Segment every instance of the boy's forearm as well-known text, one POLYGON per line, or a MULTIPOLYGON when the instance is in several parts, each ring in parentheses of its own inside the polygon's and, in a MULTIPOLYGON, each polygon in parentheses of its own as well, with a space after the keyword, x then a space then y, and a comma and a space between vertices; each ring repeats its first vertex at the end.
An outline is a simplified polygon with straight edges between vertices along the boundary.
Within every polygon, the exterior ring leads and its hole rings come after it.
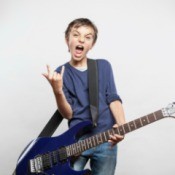
POLYGON ((125 118, 123 107, 120 101, 115 101, 110 104, 110 109, 114 117, 116 122, 118 125, 122 125, 122 124, 126 123, 125 118))
POLYGON ((55 93, 54 91, 54 93, 56 100, 58 109, 61 114, 64 118, 68 119, 68 120, 72 118, 72 109, 70 105, 67 101, 63 91, 61 91, 58 93, 59 92, 55 93))

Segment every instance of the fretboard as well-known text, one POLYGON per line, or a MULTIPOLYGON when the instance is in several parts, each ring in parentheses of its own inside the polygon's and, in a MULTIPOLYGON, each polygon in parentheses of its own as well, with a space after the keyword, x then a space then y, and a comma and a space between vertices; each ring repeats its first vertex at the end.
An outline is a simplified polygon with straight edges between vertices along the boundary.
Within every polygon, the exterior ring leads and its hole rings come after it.
POLYGON ((120 135, 124 135, 130 132, 135 130, 152 123, 165 117, 163 116, 162 111, 163 110, 158 110, 158 111, 134 120, 119 126, 120 127, 110 129, 106 131, 95 135, 85 139, 73 144, 66 146, 67 157, 80 154, 82 152, 86 150, 91 148, 108 141, 110 139, 110 135, 118 134, 120 135))

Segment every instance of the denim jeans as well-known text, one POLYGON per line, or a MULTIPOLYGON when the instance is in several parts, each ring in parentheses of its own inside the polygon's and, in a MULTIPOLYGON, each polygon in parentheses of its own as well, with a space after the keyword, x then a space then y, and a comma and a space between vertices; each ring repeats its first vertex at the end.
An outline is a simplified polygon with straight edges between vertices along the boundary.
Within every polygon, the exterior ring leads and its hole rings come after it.
POLYGON ((74 163, 73 165, 73 169, 78 171, 83 170, 88 160, 90 159, 90 166, 92 173, 92 175, 114 175, 115 171, 116 164, 117 160, 117 146, 111 147, 110 143, 107 142, 85 151, 82 154, 74 163))

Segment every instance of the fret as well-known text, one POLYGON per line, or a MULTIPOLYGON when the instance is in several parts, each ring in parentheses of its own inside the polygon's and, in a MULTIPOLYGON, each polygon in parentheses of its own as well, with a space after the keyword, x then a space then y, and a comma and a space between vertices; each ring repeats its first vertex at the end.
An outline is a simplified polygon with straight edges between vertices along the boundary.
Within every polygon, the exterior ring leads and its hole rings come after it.
POLYGON ((71 156, 72 155, 73 155, 71 147, 71 145, 70 145, 66 147, 67 155, 71 156))
POLYGON ((134 121, 137 128, 143 127, 142 126, 140 120, 141 119, 137 119, 135 120, 134 121))
POLYGON ((153 113, 153 115, 156 122, 157 119, 155 113, 153 113))
POLYGON ((112 135, 111 129, 110 129, 106 131, 108 141, 110 139, 110 135, 112 135))
POLYGON ((148 116, 147 114, 146 117, 148 124, 150 123, 148 116))
POLYGON ((114 127, 115 134, 116 134, 120 135, 119 128, 119 127, 115 128, 114 127))
POLYGON ((125 133, 122 127, 122 125, 118 127, 119 131, 119 135, 124 135, 125 133))
POLYGON ((142 122, 141 118, 139 118, 141 125, 142 126, 144 126, 142 122))
POLYGON ((120 135, 119 128, 118 126, 117 128, 113 128, 113 130, 116 132, 114 133, 120 135))
POLYGON ((113 129, 113 128, 109 130, 110 134, 110 135, 114 135, 115 133, 113 129))
POLYGON ((123 125, 121 125, 121 126, 125 135, 126 132, 125 129, 123 125))
POLYGON ((161 110, 157 111, 154 113, 157 119, 158 120, 164 118, 164 117, 161 110))
POLYGON ((113 129, 110 129, 107 131, 108 135, 108 139, 110 139, 110 135, 114 135, 115 133, 113 129))
POLYGON ((101 133, 100 133, 103 143, 105 140, 105 138, 103 132, 101 133))
POLYGON ((67 156, 71 156, 70 146, 67 146, 66 149, 67 156))
POLYGON ((93 146, 91 138, 86 139, 87 142, 86 142, 88 146, 88 148, 92 148, 93 146))
MULTIPOLYGON (((104 138, 104 133, 100 133, 103 143, 107 141, 105 137, 104 138)), ((113 132, 114 132, 114 131, 113 130, 113 132)))
POLYGON ((152 113, 148 115, 149 120, 151 123, 155 121, 155 118, 153 113, 152 113))
POLYGON ((133 121, 133 123, 135 127, 136 130, 137 128, 135 121, 133 121))
POLYGON ((69 146, 70 151, 70 155, 73 155, 72 145, 69 146))
POLYGON ((99 135, 96 135, 96 139, 98 144, 104 143, 103 142, 101 134, 97 134, 99 135))
POLYGON ((146 116, 144 117, 142 117, 141 120, 144 126, 148 124, 148 122, 146 116))
POLYGON ((109 140, 110 136, 108 135, 110 135, 108 131, 108 130, 104 132, 105 134, 106 141, 107 140, 109 140))
POLYGON ((76 149, 75 144, 70 145, 72 146, 72 150, 73 154, 76 154, 76 149))
POLYGON ((111 130, 107 130, 107 132, 110 139, 110 135, 112 135, 111 130))
POLYGON ((79 142, 76 143, 77 152, 80 153, 81 153, 81 146, 79 142))
POLYGON ((71 155, 73 155, 73 151, 71 147, 71 145, 69 146, 71 155))
POLYGON ((112 135, 115 135, 115 132, 113 127, 111 130, 112 135))
POLYGON ((93 146, 96 146, 97 144, 94 136, 92 136, 92 139, 94 143, 93 146))
POLYGON ((105 132, 100 133, 102 134, 102 137, 103 141, 107 141, 108 140, 106 136, 105 132))
POLYGON ((163 115, 160 109, 159 111, 157 111, 153 113, 151 114, 153 115, 150 114, 149 118, 151 122, 153 122, 163 118, 163 115))
POLYGON ((85 141, 87 149, 89 149, 89 145, 88 144, 87 139, 83 140, 85 141))
POLYGON ((131 131, 130 127, 128 123, 124 124, 123 127, 124 127, 126 132, 124 133, 127 133, 131 131))
POLYGON ((82 151, 86 150, 86 145, 85 140, 81 140, 80 142, 82 150, 82 151))
POLYGON ((137 129, 136 124, 135 125, 134 121, 132 121, 128 123, 132 132, 134 130, 137 129))

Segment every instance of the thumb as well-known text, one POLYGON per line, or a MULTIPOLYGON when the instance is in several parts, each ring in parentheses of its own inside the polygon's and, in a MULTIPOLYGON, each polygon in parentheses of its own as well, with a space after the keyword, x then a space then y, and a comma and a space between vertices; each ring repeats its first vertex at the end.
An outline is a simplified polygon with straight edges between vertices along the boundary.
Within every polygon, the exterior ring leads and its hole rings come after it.
POLYGON ((46 73, 42 73, 42 74, 49 82, 48 74, 46 73))

